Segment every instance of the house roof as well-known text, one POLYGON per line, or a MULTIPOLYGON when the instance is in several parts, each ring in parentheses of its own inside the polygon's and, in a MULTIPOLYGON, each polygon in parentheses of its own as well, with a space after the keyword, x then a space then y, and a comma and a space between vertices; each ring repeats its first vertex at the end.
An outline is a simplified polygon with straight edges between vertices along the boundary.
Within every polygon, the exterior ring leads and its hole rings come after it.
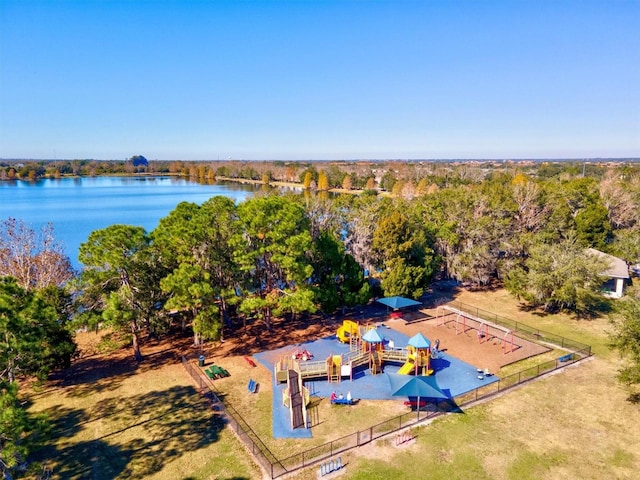
POLYGON ((625 261, 619 258, 613 256, 592 248, 589 248, 585 250, 589 254, 597 256, 607 261, 610 266, 605 273, 608 276, 614 278, 618 278, 629 279, 629 272, 628 267, 625 261))

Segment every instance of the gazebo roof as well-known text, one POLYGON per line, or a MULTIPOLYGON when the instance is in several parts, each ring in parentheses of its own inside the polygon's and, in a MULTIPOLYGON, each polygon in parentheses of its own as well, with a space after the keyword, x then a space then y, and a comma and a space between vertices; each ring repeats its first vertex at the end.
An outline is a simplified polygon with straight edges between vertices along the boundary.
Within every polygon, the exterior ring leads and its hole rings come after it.
POLYGON ((381 303, 389 307, 394 309, 394 310, 411 306, 420 305, 421 303, 417 301, 411 299, 398 296, 391 297, 385 297, 377 300, 377 302, 381 303))

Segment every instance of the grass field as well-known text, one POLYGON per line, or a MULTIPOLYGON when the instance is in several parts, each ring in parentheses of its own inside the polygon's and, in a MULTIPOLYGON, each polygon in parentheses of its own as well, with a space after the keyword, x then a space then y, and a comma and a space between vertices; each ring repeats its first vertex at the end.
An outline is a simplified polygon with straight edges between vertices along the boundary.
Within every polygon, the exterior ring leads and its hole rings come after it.
MULTIPOLYGON (((31 410, 46 412, 53 422, 53 443, 38 453, 36 460, 43 461, 53 468, 53 478, 94 479, 136 478, 163 479, 256 478, 260 476, 258 468, 243 453, 243 448, 218 415, 210 409, 194 387, 181 364, 175 361, 146 369, 128 369, 129 359, 123 359, 121 365, 115 365, 112 371, 81 371, 69 385, 38 392, 31 396, 31 410)), ((95 365, 93 357, 90 364, 95 365)))
MULTIPOLYGON (((607 320, 577 321, 567 316, 542 316, 520 310, 516 302, 502 290, 491 292, 459 292, 456 300, 592 345, 596 357, 543 379, 518 388, 459 414, 448 415, 415 430, 416 440, 397 448, 391 440, 379 441, 342 456, 347 465, 341 479, 404 478, 491 479, 636 478, 640 465, 640 410, 627 401, 627 394, 614 380, 618 357, 607 348, 607 320)), ((242 446, 195 390, 190 379, 175 357, 164 358, 160 351, 145 361, 145 367, 134 367, 127 359, 106 370, 85 368, 60 387, 46 389, 31 396, 31 411, 47 412, 54 423, 55 441, 38 455, 54 467, 54 478, 121 478, 184 479, 261 478, 261 473, 246 456, 242 446)), ((325 402, 318 406, 321 423, 315 428, 313 440, 272 440, 271 435, 270 372, 261 367, 252 370, 241 358, 225 358, 233 374, 216 385, 246 418, 279 458, 369 426, 385 418, 404 412, 401 402, 372 402, 355 408, 333 409, 325 402), (259 395, 246 395, 246 382, 250 375, 262 383, 259 395)), ((293 473, 290 478, 316 479, 317 467, 293 473)))

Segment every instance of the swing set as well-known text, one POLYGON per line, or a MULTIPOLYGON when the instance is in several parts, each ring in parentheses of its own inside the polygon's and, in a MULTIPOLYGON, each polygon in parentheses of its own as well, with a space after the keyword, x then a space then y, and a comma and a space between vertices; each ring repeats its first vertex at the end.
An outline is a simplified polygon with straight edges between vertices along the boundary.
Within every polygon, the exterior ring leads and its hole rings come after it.
POLYGON ((489 342, 495 338, 500 342, 504 354, 513 352, 515 346, 513 331, 507 328, 487 321, 487 320, 473 316, 448 306, 439 306, 436 311, 436 326, 442 326, 453 321, 444 319, 451 315, 455 315, 455 327, 456 335, 464 334, 469 330, 476 330, 479 344, 489 342))

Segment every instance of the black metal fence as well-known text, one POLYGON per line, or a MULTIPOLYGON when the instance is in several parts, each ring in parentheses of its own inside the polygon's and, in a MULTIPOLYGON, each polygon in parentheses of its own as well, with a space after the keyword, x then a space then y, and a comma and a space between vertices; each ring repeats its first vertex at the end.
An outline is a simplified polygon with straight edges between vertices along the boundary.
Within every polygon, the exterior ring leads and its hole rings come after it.
POLYGON ((196 383, 201 393, 207 397, 211 403, 213 407, 225 414, 231 427, 248 450, 262 467, 271 475, 271 478, 276 478, 287 472, 281 463, 262 441, 238 412, 229 404, 222 401, 215 391, 213 386, 203 376, 200 369, 195 366, 195 361, 191 361, 187 356, 183 355, 181 360, 184 367, 196 383))
POLYGON ((547 361, 505 377, 501 377, 498 381, 480 387, 474 390, 437 405, 431 405, 432 411, 409 412, 321 445, 310 448, 283 459, 278 459, 266 446, 243 418, 232 406, 221 401, 211 385, 202 375, 199 369, 186 357, 182 355, 182 363, 204 395, 211 395, 210 400, 227 414, 231 426, 240 439, 258 462, 274 479, 287 473, 319 463, 334 456, 430 419, 446 414, 454 408, 458 409, 488 398, 591 356, 591 346, 513 321, 489 312, 457 302, 449 302, 450 306, 474 316, 497 324, 510 329, 518 336, 539 343, 544 342, 564 348, 570 352, 553 360, 547 361))
POLYGON ((426 411, 421 410, 419 420, 416 413, 409 412, 369 427, 364 430, 355 432, 346 436, 333 440, 329 442, 297 453, 279 461, 289 472, 319 463, 325 460, 357 447, 362 446, 375 440, 411 426, 423 421, 443 414, 442 411, 426 411))

